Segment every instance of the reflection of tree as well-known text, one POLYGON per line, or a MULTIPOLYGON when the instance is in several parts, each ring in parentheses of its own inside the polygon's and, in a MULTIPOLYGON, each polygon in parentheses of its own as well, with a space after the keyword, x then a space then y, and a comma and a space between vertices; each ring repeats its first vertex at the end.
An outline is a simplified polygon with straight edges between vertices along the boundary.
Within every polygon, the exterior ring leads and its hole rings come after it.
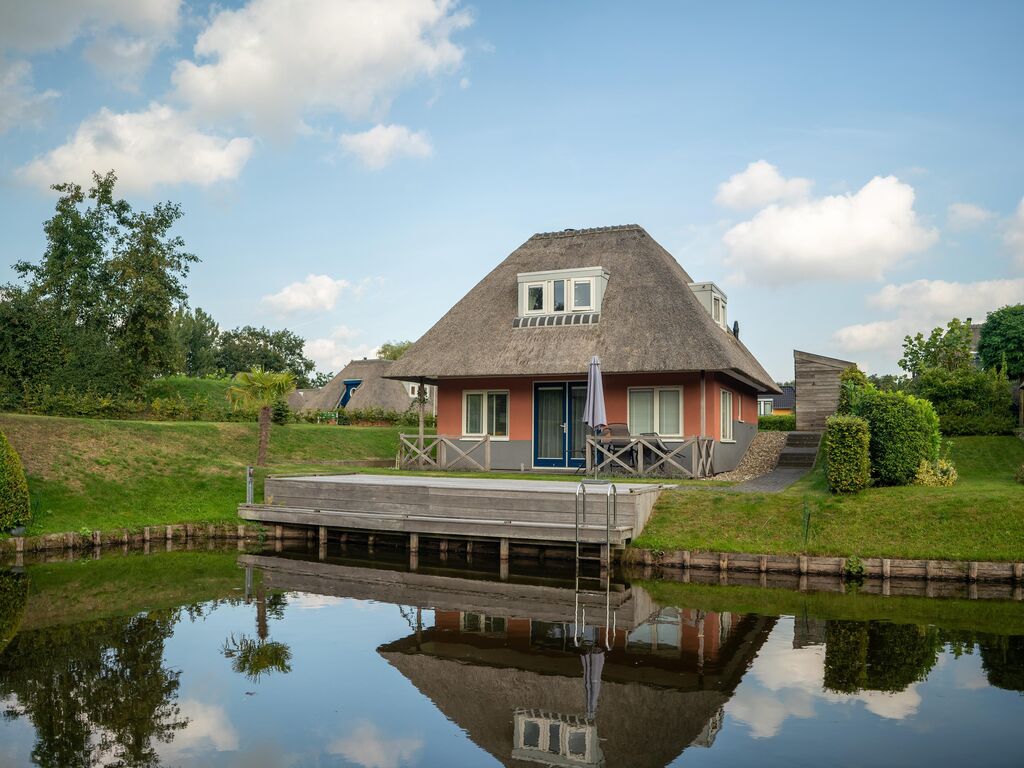
POLYGON ((937 629, 923 626, 877 622, 829 621, 826 627, 825 688, 838 692, 849 693, 864 689, 899 693, 911 684, 924 679, 937 661, 941 640, 937 629))
POLYGON ((171 635, 178 613, 162 612, 24 632, 14 639, 0 658, 0 696, 15 696, 18 704, 7 711, 6 717, 30 716, 38 739, 31 756, 37 765, 58 768, 74 768, 103 764, 124 767, 159 765, 154 742, 171 742, 176 731, 186 726, 176 702, 180 673, 163 666, 164 641, 171 635))
POLYGON ((222 648, 223 655, 232 661, 232 669, 237 673, 242 674, 255 683, 264 675, 274 672, 287 673, 291 671, 290 663, 291 653, 289 646, 283 643, 267 640, 263 638, 254 639, 242 634, 238 639, 232 634, 222 648))
POLYGON ((1010 636, 980 635, 978 640, 983 668, 991 685, 1004 689, 1024 692, 1024 636, 1010 636))
POLYGON ((22 574, 17 574, 6 570, 0 572, 0 653, 16 633, 26 606, 28 591, 28 582, 22 574))

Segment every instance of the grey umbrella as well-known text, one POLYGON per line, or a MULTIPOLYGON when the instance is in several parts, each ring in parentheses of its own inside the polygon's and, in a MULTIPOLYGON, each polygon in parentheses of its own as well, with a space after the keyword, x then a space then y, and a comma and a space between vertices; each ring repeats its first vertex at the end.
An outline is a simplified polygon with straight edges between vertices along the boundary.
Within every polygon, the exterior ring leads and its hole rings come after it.
MULTIPOLYGON (((583 416, 583 422, 590 427, 595 433, 598 428, 607 425, 607 419, 600 359, 595 355, 591 359, 588 369, 587 391, 583 416)), ((595 455, 595 477, 597 463, 595 455)))

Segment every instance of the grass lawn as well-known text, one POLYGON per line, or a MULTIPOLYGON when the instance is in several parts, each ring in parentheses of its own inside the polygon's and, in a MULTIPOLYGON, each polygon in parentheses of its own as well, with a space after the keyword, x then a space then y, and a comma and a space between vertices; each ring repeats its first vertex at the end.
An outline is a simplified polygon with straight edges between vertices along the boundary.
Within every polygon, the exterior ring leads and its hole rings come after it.
MULTIPOLYGON (((245 499, 244 466, 254 463, 257 446, 257 424, 244 423, 160 422, 120 421, 0 414, 0 428, 24 459, 34 511, 28 535, 91 529, 129 528, 137 530, 145 526, 183 522, 236 522, 236 505, 245 499)), ((298 424, 272 428, 268 466, 257 472, 257 496, 262 492, 262 478, 269 473, 309 473, 338 471, 347 461, 395 457, 398 427, 344 427, 298 424)))
POLYGON ((1014 481, 1014 471, 1024 463, 1024 441, 1011 437, 963 437, 952 440, 952 456, 961 478, 953 488, 906 487, 869 489, 855 496, 833 496, 827 491, 821 466, 785 492, 777 494, 745 494, 687 489, 663 493, 649 524, 633 546, 661 550, 681 549, 782 554, 804 553, 817 555, 970 560, 1019 560, 1024 558, 1024 486, 1014 481), (809 537, 804 542, 803 521, 805 507, 810 513, 809 537))

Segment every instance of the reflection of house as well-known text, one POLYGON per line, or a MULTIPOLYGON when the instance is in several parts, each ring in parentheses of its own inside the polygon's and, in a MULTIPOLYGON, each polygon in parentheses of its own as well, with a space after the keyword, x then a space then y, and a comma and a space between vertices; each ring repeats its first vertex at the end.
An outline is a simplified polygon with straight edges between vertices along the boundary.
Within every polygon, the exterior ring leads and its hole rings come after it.
MULTIPOLYGON (((289 397, 289 406, 295 411, 334 411, 342 408, 354 410, 377 409, 402 413, 416 407, 417 384, 384 378, 393 364, 392 360, 372 359, 353 360, 323 388, 295 390, 289 397)), ((430 414, 437 413, 433 386, 426 385, 427 395, 426 412, 430 414)))
POLYGON ((757 430, 756 394, 777 391, 775 383, 738 337, 738 327, 728 325, 726 296, 713 282, 696 283, 664 248, 638 225, 536 234, 496 267, 401 357, 387 375, 410 381, 426 381, 438 384, 438 433, 471 441, 491 437, 491 466, 496 469, 581 467, 585 460, 586 428, 583 422, 587 366, 593 354, 601 357, 608 420, 627 425, 632 435, 657 433, 670 448, 698 436, 714 439, 714 472, 735 469, 757 430))
POLYGON ((758 396, 758 415, 787 415, 792 414, 795 410, 796 395, 795 386, 789 385, 783 385, 781 388, 781 394, 762 394, 758 396))
POLYGON ((551 766, 666 766, 689 746, 710 746, 722 722, 722 710, 772 627, 774 620, 753 616, 664 608, 630 631, 594 625, 583 638, 572 623, 553 623, 522 617, 492 618, 455 611, 436 611, 433 625, 380 648, 379 652, 482 748, 508 767, 540 763, 551 766), (599 651, 606 641, 610 650, 599 651), (591 705, 597 715, 588 717, 591 705))

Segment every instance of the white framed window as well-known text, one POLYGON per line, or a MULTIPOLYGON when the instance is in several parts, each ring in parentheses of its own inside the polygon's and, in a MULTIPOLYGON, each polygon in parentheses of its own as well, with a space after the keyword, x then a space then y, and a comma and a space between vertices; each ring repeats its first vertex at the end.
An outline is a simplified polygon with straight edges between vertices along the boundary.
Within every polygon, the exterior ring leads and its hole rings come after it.
POLYGON ((481 391, 463 391, 463 435, 467 437, 482 437, 489 434, 491 437, 508 438, 509 391, 481 391))
POLYGON ((551 281, 552 293, 552 312, 557 313, 566 312, 567 300, 566 293, 568 280, 560 280, 551 281))
POLYGON ((529 283, 525 285, 525 314, 544 314, 546 302, 545 297, 545 283, 541 282, 529 283))
POLYGON ((683 435, 683 390, 678 387, 637 387, 628 389, 627 418, 630 434, 637 435, 648 433, 656 433, 664 437, 679 437, 683 435))
POLYGON ((722 324, 722 312, 721 301, 719 297, 715 296, 712 299, 713 310, 712 313, 713 318, 717 323, 722 324))
POLYGON ((594 278, 572 279, 572 311, 590 311, 594 309, 594 278))
POLYGON ((758 412, 759 416, 772 415, 774 411, 773 401, 769 399, 758 399, 758 412))
POLYGON ((733 393, 722 388, 720 395, 721 419, 721 442, 734 442, 733 425, 733 393))

